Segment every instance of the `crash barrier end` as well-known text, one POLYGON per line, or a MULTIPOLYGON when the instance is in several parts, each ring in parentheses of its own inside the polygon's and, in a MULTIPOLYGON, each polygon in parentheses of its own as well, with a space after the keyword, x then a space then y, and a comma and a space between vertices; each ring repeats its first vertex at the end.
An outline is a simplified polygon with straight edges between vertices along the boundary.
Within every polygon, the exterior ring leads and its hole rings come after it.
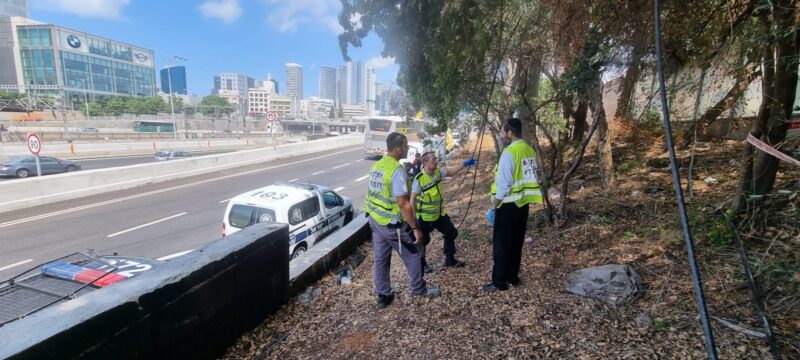
POLYGON ((355 215, 353 220, 341 229, 333 233, 316 244, 302 256, 292 261, 289 267, 289 288, 288 293, 290 297, 299 293, 305 288, 339 267, 341 261, 354 252, 359 245, 370 239, 371 233, 366 217, 361 213, 355 215))
POLYGON ((177 358, 214 359, 223 355, 242 333, 252 329, 286 302, 289 276, 288 225, 262 223, 252 226, 165 263, 136 277, 56 305, 19 320, 0 327, 0 358, 31 359, 88 357, 93 358, 177 358))

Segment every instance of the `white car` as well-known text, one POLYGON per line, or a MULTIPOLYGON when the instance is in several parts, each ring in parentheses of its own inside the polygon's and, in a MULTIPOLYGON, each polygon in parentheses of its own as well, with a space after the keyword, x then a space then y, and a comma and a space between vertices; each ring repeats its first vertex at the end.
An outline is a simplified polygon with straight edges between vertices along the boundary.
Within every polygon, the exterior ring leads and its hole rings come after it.
POLYGON ((353 217, 353 208, 351 200, 324 186, 303 183, 279 182, 272 185, 250 191, 239 195, 229 201, 222 223, 223 237, 234 233, 248 226, 262 222, 273 222, 289 224, 290 240, 289 252, 291 259, 295 259, 327 235, 347 224, 353 217))

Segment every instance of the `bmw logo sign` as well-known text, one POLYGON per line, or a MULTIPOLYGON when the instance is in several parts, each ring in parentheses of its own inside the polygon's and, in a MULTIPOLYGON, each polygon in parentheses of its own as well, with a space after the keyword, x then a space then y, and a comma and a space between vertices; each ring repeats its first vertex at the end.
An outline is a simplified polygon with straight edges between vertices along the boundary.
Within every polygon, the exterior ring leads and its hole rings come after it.
POLYGON ((67 38, 67 42, 70 47, 78 49, 81 45, 81 42, 79 38, 77 36, 73 35, 69 35, 67 38))

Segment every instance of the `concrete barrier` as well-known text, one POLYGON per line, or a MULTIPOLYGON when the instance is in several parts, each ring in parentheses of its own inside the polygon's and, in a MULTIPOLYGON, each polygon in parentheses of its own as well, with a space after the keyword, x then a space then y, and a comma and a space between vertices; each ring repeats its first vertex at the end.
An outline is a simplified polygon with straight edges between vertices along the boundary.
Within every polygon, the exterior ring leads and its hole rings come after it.
POLYGON ((370 238, 370 229, 365 217, 361 213, 343 228, 324 239, 301 257, 289 263, 288 244, 288 225, 269 223, 258 224, 216 241, 136 277, 61 303, 0 327, 0 358, 22 359, 107 358, 121 359, 144 358, 172 358, 215 359, 222 355, 244 333, 254 328, 282 306, 291 297, 336 268, 358 246, 370 238))
POLYGON ((315 141, 283 145, 276 149, 270 148, 254 149, 222 154, 157 163, 126 166, 113 168, 92 170, 6 181, 0 183, 0 213, 108 192, 126 189, 150 183, 155 183, 264 162, 283 157, 301 155, 360 144, 363 138, 355 135, 334 137, 315 141))
POLYGON ((25 318, 0 327, 0 358, 25 359, 58 359, 75 358, 122 359, 147 358, 215 359, 223 355, 242 333, 252 329, 286 302, 289 276, 288 225, 263 223, 255 225, 168 262, 139 276, 50 307, 25 318))
POLYGON ((311 248, 302 256, 290 263, 289 275, 290 273, 288 296, 293 296, 299 293, 306 287, 320 279, 330 272, 337 269, 340 265, 340 261, 350 255, 358 246, 371 239, 371 232, 366 217, 362 213, 355 216, 353 220, 343 228, 333 233, 311 248))

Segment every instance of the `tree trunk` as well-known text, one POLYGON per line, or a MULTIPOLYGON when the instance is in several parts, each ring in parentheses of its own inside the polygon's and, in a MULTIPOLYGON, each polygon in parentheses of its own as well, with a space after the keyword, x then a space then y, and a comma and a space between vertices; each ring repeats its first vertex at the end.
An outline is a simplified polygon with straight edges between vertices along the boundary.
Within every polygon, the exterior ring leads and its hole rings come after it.
MULTIPOLYGON (((753 121, 750 134, 773 146, 785 140, 788 125, 787 121, 792 113, 797 86, 798 74, 798 42, 796 25, 793 21, 797 14, 792 0, 782 0, 775 3, 771 10, 771 14, 765 13, 759 16, 761 32, 772 40, 761 48, 763 73, 762 90, 762 101, 757 119, 753 121), (791 36, 784 36, 787 32, 791 36), (773 29, 778 33, 772 33, 773 29)), ((740 211, 746 208, 748 195, 763 195, 771 192, 779 166, 779 160, 771 155, 756 149, 748 142, 744 150, 744 159, 739 183, 733 205, 734 209, 740 211)))
POLYGON ((640 70, 641 58, 643 54, 644 46, 640 41, 634 48, 632 54, 631 61, 622 80, 621 89, 617 103, 617 108, 615 114, 615 119, 625 121, 631 121, 632 117, 630 111, 630 107, 631 99, 635 85, 639 78, 640 70))
POLYGON ((614 186, 615 180, 613 170, 613 163, 610 134, 602 101, 603 85, 601 79, 601 75, 598 71, 592 82, 588 87, 587 91, 589 98, 589 107, 592 113, 592 122, 597 124, 597 141, 596 148, 598 156, 598 162, 600 170, 601 188, 604 190, 609 190, 614 186))
POLYGON ((579 102, 577 107, 572 114, 574 120, 574 124, 572 136, 572 140, 575 142, 580 142, 583 140, 585 133, 588 128, 588 124, 586 120, 587 116, 588 104, 585 99, 581 99, 579 102))

